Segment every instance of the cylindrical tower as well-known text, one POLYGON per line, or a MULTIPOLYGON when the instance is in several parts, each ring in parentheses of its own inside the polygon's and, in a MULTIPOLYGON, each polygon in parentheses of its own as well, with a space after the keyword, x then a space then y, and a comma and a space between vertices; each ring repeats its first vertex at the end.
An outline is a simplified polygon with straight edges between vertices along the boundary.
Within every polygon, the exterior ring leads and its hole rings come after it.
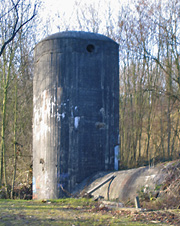
POLYGON ((63 32, 52 35, 40 42, 35 48, 35 68, 33 86, 33 102, 34 106, 33 125, 33 199, 48 199, 59 198, 65 195, 64 191, 72 192, 75 187, 86 178, 99 171, 110 170, 114 170, 114 147, 118 144, 119 124, 119 73, 118 44, 109 38, 102 35, 85 32, 63 32))

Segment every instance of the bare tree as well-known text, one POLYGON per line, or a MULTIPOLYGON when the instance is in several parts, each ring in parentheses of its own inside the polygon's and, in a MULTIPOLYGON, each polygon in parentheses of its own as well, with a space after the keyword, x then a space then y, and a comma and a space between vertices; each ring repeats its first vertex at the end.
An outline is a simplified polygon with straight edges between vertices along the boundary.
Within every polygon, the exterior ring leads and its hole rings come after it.
POLYGON ((13 1, 15 0, 9 0, 7 1, 1 1, 0 16, 1 25, 0 28, 0 46, 1 44, 0 53, 0 61, 2 65, 3 70, 2 70, 0 75, 2 95, 2 106, 1 123, 1 127, 0 160, 0 187, 2 184, 3 177, 4 181, 7 194, 8 193, 8 189, 6 171, 6 155, 7 157, 6 148, 6 138, 7 122, 8 124, 7 118, 8 98, 8 94, 10 91, 10 86, 12 82, 16 76, 15 73, 17 73, 18 69, 12 71, 13 65, 17 65, 20 63, 15 62, 15 58, 19 53, 18 47, 19 48, 20 39, 19 33, 28 29, 28 24, 33 20, 36 15, 36 10, 37 4, 32 5, 30 1, 29 2, 21 0, 13 1))
MULTIPOLYGON (((22 20, 22 16, 20 19, 20 17, 24 13, 19 11, 19 7, 22 6, 23 2, 22 0, 17 0, 17 2, 15 2, 12 0, 10 0, 8 8, 10 7, 10 9, 8 9, 8 11, 3 14, 3 12, 2 11, 2 16, 0 17, 0 21, 7 17, 11 17, 13 14, 13 23, 10 27, 10 31, 7 32, 9 33, 3 42, 1 42, 0 56, 1 56, 4 50, 9 43, 12 42, 15 37, 20 30, 29 22, 36 16, 36 3, 34 4, 34 8, 32 14, 28 19, 24 20, 22 20), (21 15, 19 15, 20 13, 21 15)), ((4 5, 3 0, 1 0, 1 4, 4 5)), ((30 3, 27 7, 31 7, 30 3)), ((4 10, 6 7, 5 5, 5 7, 4 10)))

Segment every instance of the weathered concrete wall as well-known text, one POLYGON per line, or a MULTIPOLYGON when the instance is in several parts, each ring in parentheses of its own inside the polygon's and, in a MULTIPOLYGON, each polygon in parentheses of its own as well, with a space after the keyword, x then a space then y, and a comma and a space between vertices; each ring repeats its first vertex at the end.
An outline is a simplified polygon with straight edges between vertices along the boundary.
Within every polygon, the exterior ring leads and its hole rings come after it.
POLYGON ((52 198, 58 198, 64 195, 61 187, 69 192, 73 191, 74 187, 87 177, 98 171, 107 170, 113 170, 114 166, 114 147, 118 144, 119 110, 119 87, 118 56, 118 45, 112 40, 104 36, 96 34, 83 32, 62 32, 51 36, 45 39, 38 44, 35 49, 35 64, 33 100, 34 106, 33 131, 33 199, 52 198))
POLYGON ((108 173, 104 172, 100 172, 95 175, 87 180, 83 181, 81 185, 75 192, 75 194, 80 194, 78 193, 84 194, 92 191, 96 186, 100 188, 91 193, 95 197, 103 196, 107 200, 118 200, 122 202, 126 202, 129 200, 134 200, 138 193, 143 188, 144 192, 149 191, 155 191, 156 186, 163 184, 166 178, 169 174, 168 170, 165 170, 169 167, 175 163, 171 163, 166 163, 158 164, 157 166, 149 168, 149 166, 146 166, 134 169, 120 171, 108 173), (107 178, 110 178, 112 176, 116 177, 111 181, 111 180, 106 183, 103 186, 99 187, 107 178))

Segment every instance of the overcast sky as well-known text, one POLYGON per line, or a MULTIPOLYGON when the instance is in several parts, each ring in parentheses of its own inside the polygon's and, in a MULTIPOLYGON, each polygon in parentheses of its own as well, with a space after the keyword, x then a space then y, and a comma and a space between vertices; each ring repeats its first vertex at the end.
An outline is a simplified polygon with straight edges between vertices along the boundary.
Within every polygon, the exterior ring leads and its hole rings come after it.
MULTIPOLYGON (((87 5, 92 3, 96 4, 100 1, 98 0, 43 0, 46 12, 55 13, 58 11, 61 13, 65 13, 64 12, 68 15, 71 15, 73 12, 73 8, 75 4, 75 2, 81 2, 79 3, 84 4, 86 3, 87 5)), ((116 8, 118 4, 118 2, 125 3, 129 2, 129 0, 101 0, 101 6, 106 6, 110 1, 110 4, 112 8, 116 8)), ((102 9, 103 11, 103 8, 102 9)))
POLYGON ((48 27, 48 33, 50 34, 58 32, 58 27, 61 23, 65 26, 61 25, 61 30, 65 29, 66 25, 67 24, 76 25, 77 21, 75 7, 75 2, 78 2, 81 6, 85 4, 88 6, 89 4, 93 4, 96 6, 100 1, 99 12, 99 13, 105 15, 105 10, 106 10, 108 6, 110 6, 113 12, 116 13, 120 4, 119 3, 123 4, 127 4, 133 0, 43 0, 43 6, 41 10, 41 15, 43 19, 43 24, 45 24, 50 23, 48 27), (59 19, 61 16, 61 21, 59 19), (60 17, 57 16, 59 15, 60 17))
MULTIPOLYGON (((43 7, 41 7, 40 14, 42 19, 39 30, 41 31, 41 34, 39 39, 41 39, 48 35, 64 30, 69 26, 68 30, 78 30, 78 26, 79 26, 77 19, 77 9, 83 9, 83 11, 86 7, 87 9, 90 4, 94 7, 98 9, 98 17, 102 18, 101 29, 97 32, 99 33, 103 33, 103 29, 107 26, 103 23, 107 22, 107 19, 108 9, 111 8, 113 17, 115 18, 114 21, 117 21, 119 14, 120 7, 123 5, 128 5, 132 10, 134 6, 134 2, 139 1, 137 0, 42 0, 43 2, 43 7), (76 2, 78 3, 78 7, 74 7, 76 2)), ((159 0, 150 0, 153 2, 157 2, 159 0)), ((161 0, 162 3, 167 0, 161 0)), ((88 17, 86 13, 86 15, 86 20, 88 17)), ((89 20, 91 20, 91 16, 90 15, 89 20)), ((113 25, 116 26, 116 24, 113 25)))

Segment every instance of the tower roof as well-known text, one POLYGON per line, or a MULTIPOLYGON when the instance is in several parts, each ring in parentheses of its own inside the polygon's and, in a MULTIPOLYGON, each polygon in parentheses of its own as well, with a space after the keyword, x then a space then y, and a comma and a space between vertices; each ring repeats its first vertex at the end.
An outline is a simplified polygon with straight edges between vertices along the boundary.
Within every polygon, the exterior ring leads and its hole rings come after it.
POLYGON ((106 36, 99 34, 90 32, 78 31, 63 31, 65 32, 60 32, 53 34, 49 36, 43 40, 42 41, 46 40, 59 39, 88 39, 94 40, 109 41, 114 42, 113 40, 106 36))

